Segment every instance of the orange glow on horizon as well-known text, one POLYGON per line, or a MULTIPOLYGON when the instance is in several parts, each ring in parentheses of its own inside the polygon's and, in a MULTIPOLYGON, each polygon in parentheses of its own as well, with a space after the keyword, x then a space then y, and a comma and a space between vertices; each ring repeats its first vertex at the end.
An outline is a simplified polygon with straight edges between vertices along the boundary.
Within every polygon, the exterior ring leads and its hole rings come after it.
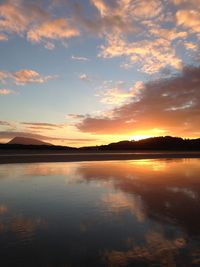
POLYGON ((134 135, 133 137, 132 135, 130 139, 129 137, 129 141, 133 141, 131 140, 137 141, 148 138, 152 137, 152 135, 134 135))

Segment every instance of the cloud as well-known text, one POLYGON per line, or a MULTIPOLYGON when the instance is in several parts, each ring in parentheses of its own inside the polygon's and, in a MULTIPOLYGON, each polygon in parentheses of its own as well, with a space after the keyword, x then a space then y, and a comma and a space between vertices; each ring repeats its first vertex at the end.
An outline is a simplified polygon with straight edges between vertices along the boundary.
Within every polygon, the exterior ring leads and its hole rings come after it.
POLYGON ((135 65, 143 72, 151 74, 159 71, 167 65, 169 65, 177 70, 181 70, 182 64, 181 60, 176 55, 175 48, 171 46, 171 40, 180 37, 185 37, 187 33, 176 33, 175 29, 169 30, 163 30, 161 37, 160 33, 162 29, 156 31, 155 27, 160 24, 160 20, 164 20, 165 16, 161 18, 163 13, 164 5, 160 0, 152 0, 148 1, 144 0, 140 1, 132 1, 122 0, 115 3, 111 1, 93 0, 93 4, 99 12, 101 22, 97 25, 102 25, 100 31, 105 40, 105 44, 101 45, 100 50, 99 57, 108 58, 121 57, 130 63, 122 64, 120 65, 128 67, 135 65), (128 38, 133 32, 135 36, 141 36, 138 38, 128 38), (166 39, 166 31, 168 31, 169 39, 166 39), (150 38, 150 32, 153 38, 150 38))
POLYGON ((139 81, 134 84, 136 85, 134 85, 128 89, 128 90, 124 88, 125 84, 123 81, 118 81, 114 86, 112 82, 104 82, 102 86, 98 89, 99 93, 96 95, 102 98, 101 99, 100 102, 105 104, 114 105, 120 105, 131 100, 133 96, 137 96, 136 95, 139 91, 139 90, 143 88, 143 82, 139 81))
POLYGON ((159 0, 148 0, 148 3, 146 0, 136 1, 131 6, 131 1, 127 1, 125 0, 121 2, 123 2, 129 4, 129 7, 131 7, 131 13, 139 19, 148 19, 153 17, 157 17, 162 12, 163 8, 162 2, 159 0))
POLYGON ((127 40, 111 35, 107 39, 107 44, 101 46, 101 51, 99 56, 104 58, 123 57, 129 59, 131 65, 135 65, 135 64, 139 65, 140 70, 146 73, 151 74, 159 71, 163 68, 168 65, 179 71, 182 67, 182 63, 181 59, 176 56, 176 52, 174 48, 172 48, 169 40, 162 38, 158 38, 154 40, 145 40, 134 42, 128 42, 127 40))
POLYGON ((32 122, 21 122, 20 124, 24 126, 26 126, 26 128, 34 130, 53 130, 62 129, 67 125, 61 124, 56 124, 48 123, 32 122))
POLYGON ((198 33, 200 33, 200 12, 192 9, 193 10, 181 10, 177 11, 176 15, 177 23, 177 24, 189 29, 190 30, 193 32, 198 33))
POLYGON ((64 39, 74 37, 79 35, 79 30, 74 27, 72 27, 67 19, 62 18, 58 18, 53 20, 45 21, 41 24, 31 29, 27 34, 27 38, 32 42, 39 42, 43 41, 45 42, 50 39, 54 40, 59 39, 64 39))
POLYGON ((79 3, 78 5, 74 5, 72 18, 75 23, 85 32, 101 38, 103 38, 105 34, 109 32, 114 34, 123 33, 132 33, 136 31, 137 27, 133 26, 132 20, 133 16, 129 12, 129 5, 125 4, 124 0, 119 1, 115 1, 91 0, 90 2, 92 5, 92 10, 94 7, 97 12, 92 12, 90 17, 84 15, 83 11, 83 7, 79 3))
POLYGON ((101 16, 105 16, 108 12, 108 7, 103 0, 93 0, 91 1, 96 8, 97 8, 101 15, 101 16))
POLYGON ((8 39, 8 37, 4 34, 0 34, 0 41, 7 41, 8 39))
POLYGON ((6 80, 12 76, 11 73, 4 71, 0 71, 0 82, 4 84, 6 83, 6 80))
MULTIPOLYGON (((154 74, 167 67, 172 68, 175 72, 180 71, 184 64, 185 57, 177 53, 177 49, 181 41, 191 42, 192 37, 195 43, 200 37, 200 15, 199 0, 171 0, 167 1, 155 0, 120 0, 116 1, 110 0, 89 0, 88 10, 91 11, 90 16, 86 16, 84 12, 85 8, 81 0, 79 4, 72 1, 57 0, 46 3, 45 7, 38 1, 12 0, 5 0, 0 6, 0 40, 7 40, 11 34, 15 34, 21 37, 27 38, 30 42, 43 44, 45 48, 51 50, 55 48, 56 41, 60 41, 65 47, 65 40, 87 34, 92 34, 100 40, 98 57, 109 59, 119 57, 124 61, 120 65, 127 68, 134 67, 139 70, 148 74, 154 74), (63 10, 67 12, 63 14, 63 10)), ((87 61, 87 57, 72 56, 72 60, 87 61)))
POLYGON ((91 79, 86 73, 82 73, 79 75, 79 79, 83 81, 90 82, 91 80, 91 79))
POLYGON ((7 33, 7 34, 11 33, 15 33, 21 35, 28 31, 30 25, 38 21, 38 23, 42 20, 48 17, 48 16, 47 12, 43 10, 38 6, 26 1, 21 0, 17 0, 13 1, 8 0, 3 2, 0 6, 0 17, 1 15, 0 24, 0 30, 7 33))
POLYGON ((0 121, 0 126, 10 126, 11 124, 9 122, 5 121, 0 121))
POLYGON ((55 78, 55 76, 43 76, 41 75, 37 72, 33 70, 29 69, 23 69, 25 70, 21 70, 14 73, 13 75, 16 84, 22 85, 30 83, 43 83, 51 79, 55 78))
POLYGON ((0 71, 0 81, 5 84, 10 80, 14 82, 15 84, 19 85, 23 85, 31 83, 44 83, 48 81, 49 80, 57 78, 57 76, 55 75, 44 76, 40 74, 34 70, 30 69, 24 69, 14 72, 12 72, 0 71))
POLYGON ((199 3, 200 3, 200 1, 198 0, 189 0, 191 1, 185 0, 172 0, 170 1, 176 5, 183 5, 184 7, 197 8, 199 3))
POLYGON ((70 19, 63 17, 54 18, 54 14, 50 13, 50 9, 46 7, 45 11, 38 1, 34 2, 31 1, 17 0, 14 1, 8 0, 0 4, 0 34, 3 34, 4 39, 8 39, 10 34, 16 34, 20 36, 26 36, 29 41, 38 43, 42 42, 47 49, 53 49, 54 44, 49 42, 49 40, 61 40, 71 38, 79 35, 79 31, 74 25, 73 27, 70 19))
POLYGON ((92 3, 99 13, 98 19, 96 21, 93 26, 96 26, 96 30, 100 29, 99 30, 101 34, 107 33, 124 34, 136 32, 138 28, 134 22, 142 19, 143 21, 147 17, 155 17, 159 15, 162 9, 161 1, 157 0, 153 0, 147 1, 143 0, 139 1, 129 1, 125 0, 115 1, 91 0, 92 3))
POLYGON ((199 32, 199 17, 200 13, 197 7, 200 0, 194 1, 172 1, 148 0, 135 1, 123 0, 115 1, 93 0, 91 2, 98 12, 96 17, 90 20, 82 18, 85 28, 89 28, 101 37, 105 41, 100 47, 99 57, 108 58, 120 57, 125 61, 120 65, 126 68, 135 67, 139 70, 148 74, 153 74, 167 67, 173 68, 176 72, 181 70, 183 66, 182 59, 178 55, 176 50, 181 41, 188 40, 194 32, 199 32), (188 28, 193 29, 188 32, 188 28))
POLYGON ((12 131, 16 129, 16 123, 15 122, 5 121, 0 121, 0 127, 8 131, 8 130, 11 131, 12 131))
POLYGON ((189 34, 185 31, 177 31, 177 29, 172 29, 162 28, 158 26, 153 25, 155 26, 151 28, 150 28, 149 32, 153 35, 158 37, 166 39, 170 41, 172 41, 176 39, 185 39, 188 35, 189 34))
POLYGON ((0 89, 0 95, 6 95, 12 94, 16 93, 12 90, 8 89, 3 88, 5 89, 0 89))
POLYGON ((111 88, 103 93, 103 96, 101 100, 102 103, 107 104, 118 105, 123 103, 132 97, 134 93, 130 90, 127 92, 124 91, 116 87, 117 88, 111 88))
POLYGON ((160 129, 164 129, 172 134, 184 136, 193 136, 194 132, 198 132, 200 115, 200 93, 199 89, 200 85, 200 67, 188 67, 183 69, 183 73, 168 79, 163 79, 146 83, 144 87, 135 98, 135 95, 130 102, 115 108, 111 110, 109 118, 101 116, 97 117, 93 117, 87 116, 80 122, 75 125, 80 131, 95 134, 122 134, 129 133, 141 130, 144 131, 149 131, 155 128, 160 129))
POLYGON ((66 118, 79 119, 83 119, 85 116, 81 114, 68 114, 67 113, 66 118))
POLYGON ((46 141, 61 141, 78 142, 93 142, 98 139, 92 138, 71 138, 55 137, 42 135, 29 132, 15 131, 0 131, 0 139, 11 139, 17 136, 18 137, 33 138, 46 141))
POLYGON ((76 56, 72 55, 71 59, 73 60, 82 61, 89 61, 89 58, 85 57, 76 56))
POLYGON ((50 42, 46 42, 44 46, 45 48, 49 50, 53 50, 55 47, 55 45, 54 44, 50 42))
POLYGON ((192 42, 185 42, 184 44, 185 48, 191 50, 196 51, 198 48, 198 46, 192 42))

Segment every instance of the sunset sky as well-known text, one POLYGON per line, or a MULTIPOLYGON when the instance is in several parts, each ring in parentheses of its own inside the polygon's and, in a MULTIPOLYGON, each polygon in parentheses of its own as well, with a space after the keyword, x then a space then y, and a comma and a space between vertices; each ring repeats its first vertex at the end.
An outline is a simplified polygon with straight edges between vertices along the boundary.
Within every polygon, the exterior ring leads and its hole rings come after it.
POLYGON ((200 0, 40 0, 0 0, 0 142, 6 142, 16 136, 32 137, 55 144, 74 146, 98 145, 123 140, 139 139, 153 136, 159 136, 168 135, 195 138, 200 137, 200 0))

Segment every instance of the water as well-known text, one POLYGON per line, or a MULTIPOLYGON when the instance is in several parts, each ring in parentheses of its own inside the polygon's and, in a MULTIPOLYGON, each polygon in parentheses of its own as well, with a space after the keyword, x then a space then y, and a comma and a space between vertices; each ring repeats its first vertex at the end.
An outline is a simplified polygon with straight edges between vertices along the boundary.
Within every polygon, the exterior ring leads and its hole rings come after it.
POLYGON ((107 266, 111 267, 120 266, 160 266, 164 267, 185 266, 200 266, 200 159, 168 159, 164 160, 149 160, 70 163, 47 163, 0 165, 0 266, 29 267, 90 267, 107 266))

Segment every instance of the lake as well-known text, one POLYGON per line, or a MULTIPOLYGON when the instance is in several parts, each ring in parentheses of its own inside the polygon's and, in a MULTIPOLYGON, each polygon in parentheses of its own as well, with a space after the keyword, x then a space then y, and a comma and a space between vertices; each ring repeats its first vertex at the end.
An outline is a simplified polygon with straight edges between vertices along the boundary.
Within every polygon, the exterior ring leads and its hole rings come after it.
POLYGON ((111 267, 126 266, 160 266, 164 267, 185 266, 200 266, 200 159, 156 159, 151 160, 109 161, 54 163, 0 164, 0 261, 2 267, 12 266, 17 267, 90 267, 107 266, 111 267))

